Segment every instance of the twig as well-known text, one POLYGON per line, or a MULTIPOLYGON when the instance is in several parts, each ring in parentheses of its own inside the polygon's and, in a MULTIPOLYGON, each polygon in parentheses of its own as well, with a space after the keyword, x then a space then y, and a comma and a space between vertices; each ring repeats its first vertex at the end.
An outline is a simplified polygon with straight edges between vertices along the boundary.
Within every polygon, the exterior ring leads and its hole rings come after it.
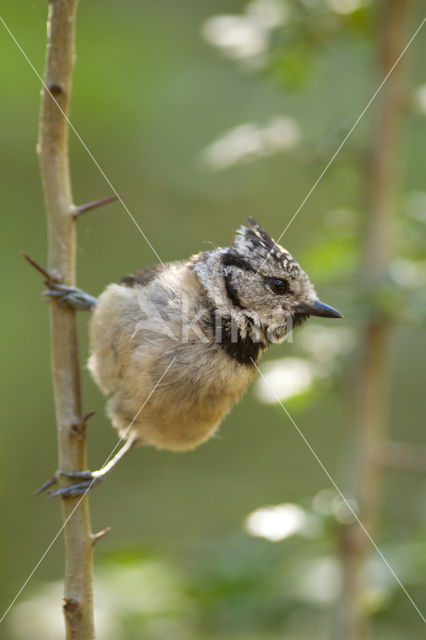
MULTIPOLYGON (((58 274, 61 283, 75 287, 76 237, 75 223, 71 216, 74 209, 71 188, 68 147, 68 126, 63 114, 69 114, 72 74, 74 62, 74 40, 77 0, 50 0, 49 9, 47 54, 44 81, 48 89, 43 89, 39 133, 38 149, 48 219, 49 267, 47 273, 33 261, 29 260, 42 274, 50 278, 52 274, 58 274)), ((76 318, 75 312, 69 305, 61 305, 53 298, 50 305, 51 328, 52 366, 56 412, 59 459, 59 470, 64 471, 86 470, 86 439, 84 434, 76 432, 75 425, 82 422, 82 410, 76 318)), ((94 636, 92 593, 92 537, 87 496, 79 503, 80 498, 61 500, 65 546, 64 613, 67 640, 92 640, 94 636)), ((58 483, 63 486, 69 481, 58 475, 58 483)))

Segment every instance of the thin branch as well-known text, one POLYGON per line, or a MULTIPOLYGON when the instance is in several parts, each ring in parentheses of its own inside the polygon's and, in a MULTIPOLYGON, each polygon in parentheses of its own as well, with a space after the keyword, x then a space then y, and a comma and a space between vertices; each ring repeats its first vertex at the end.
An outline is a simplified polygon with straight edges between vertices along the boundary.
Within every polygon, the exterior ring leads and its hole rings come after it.
MULTIPOLYGON (((71 214, 75 209, 72 198, 69 164, 68 143, 68 126, 63 114, 68 116, 69 110, 72 75, 75 57, 74 43, 77 0, 50 0, 49 8, 47 53, 44 80, 47 89, 43 89, 39 130, 38 149, 48 221, 49 261, 48 274, 58 274, 61 283, 75 287, 76 238, 75 224, 71 214)), ((75 312, 69 305, 61 305, 53 298, 50 305, 51 319, 52 369, 56 412, 59 461, 59 470, 64 471, 86 470, 86 439, 84 433, 74 427, 83 423, 76 318, 75 312)), ((92 593, 92 539, 88 501, 86 496, 77 507, 79 498, 62 500, 62 517, 66 524, 64 530, 65 553, 64 614, 67 640, 92 640, 94 636, 92 593)), ((58 476, 58 483, 64 487, 69 481, 63 476, 58 476)), ((31 264, 43 272, 30 258, 31 264)))

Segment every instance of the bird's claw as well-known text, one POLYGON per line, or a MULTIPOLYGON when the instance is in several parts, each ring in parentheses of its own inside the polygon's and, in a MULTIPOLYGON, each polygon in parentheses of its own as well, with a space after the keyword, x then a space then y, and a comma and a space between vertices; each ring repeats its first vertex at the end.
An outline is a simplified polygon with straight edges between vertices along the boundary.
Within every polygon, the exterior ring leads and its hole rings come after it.
POLYGON ((119 451, 100 469, 95 471, 59 471, 42 486, 36 493, 40 493, 54 484, 58 481, 59 476, 63 476, 70 479, 80 481, 68 486, 62 487, 57 490, 50 493, 49 497, 71 498, 83 495, 102 482, 103 478, 107 476, 111 470, 139 441, 135 434, 131 434, 119 451))
POLYGON ((56 299, 59 302, 70 306, 76 310, 81 310, 85 311, 90 310, 96 305, 96 299, 80 289, 55 282, 49 282, 49 289, 42 293, 43 296, 56 299))
POLYGON ((49 488, 53 485, 57 483, 57 476, 56 474, 51 477, 45 482, 43 483, 39 489, 35 491, 33 495, 38 495, 40 494, 49 488))
POLYGON ((100 484, 104 476, 98 472, 82 471, 75 471, 73 472, 60 472, 60 475, 73 479, 81 480, 81 481, 49 493, 49 498, 57 497, 66 498, 71 498, 84 495, 96 486, 100 484))

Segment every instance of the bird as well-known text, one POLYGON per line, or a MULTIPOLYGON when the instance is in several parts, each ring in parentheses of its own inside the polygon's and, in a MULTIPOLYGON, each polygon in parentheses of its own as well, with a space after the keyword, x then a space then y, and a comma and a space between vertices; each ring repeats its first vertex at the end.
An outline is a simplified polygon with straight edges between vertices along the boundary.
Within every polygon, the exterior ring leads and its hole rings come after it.
POLYGON ((228 247, 218 247, 193 255, 190 259, 147 266, 107 286, 97 299, 78 289, 54 283, 46 294, 75 308, 94 310, 90 325, 90 344, 89 371, 102 392, 108 396, 107 414, 126 444, 102 470, 67 472, 65 476, 80 481, 55 491, 53 495, 73 498, 97 484, 134 445, 151 445, 157 448, 181 452, 192 450, 213 436, 225 416, 240 399, 255 376, 261 356, 271 345, 282 342, 293 330, 312 316, 331 318, 343 318, 339 311, 320 301, 308 276, 288 251, 281 246, 252 218, 247 218, 228 247))

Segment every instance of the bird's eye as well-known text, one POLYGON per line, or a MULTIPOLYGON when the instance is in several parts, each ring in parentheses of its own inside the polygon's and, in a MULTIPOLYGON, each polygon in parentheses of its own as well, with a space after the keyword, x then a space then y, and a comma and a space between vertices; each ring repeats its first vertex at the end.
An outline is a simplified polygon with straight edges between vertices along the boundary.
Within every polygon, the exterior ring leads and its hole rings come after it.
POLYGON ((265 278, 265 282, 267 285, 275 294, 280 295, 288 293, 290 290, 289 284, 287 280, 279 278, 265 278))

